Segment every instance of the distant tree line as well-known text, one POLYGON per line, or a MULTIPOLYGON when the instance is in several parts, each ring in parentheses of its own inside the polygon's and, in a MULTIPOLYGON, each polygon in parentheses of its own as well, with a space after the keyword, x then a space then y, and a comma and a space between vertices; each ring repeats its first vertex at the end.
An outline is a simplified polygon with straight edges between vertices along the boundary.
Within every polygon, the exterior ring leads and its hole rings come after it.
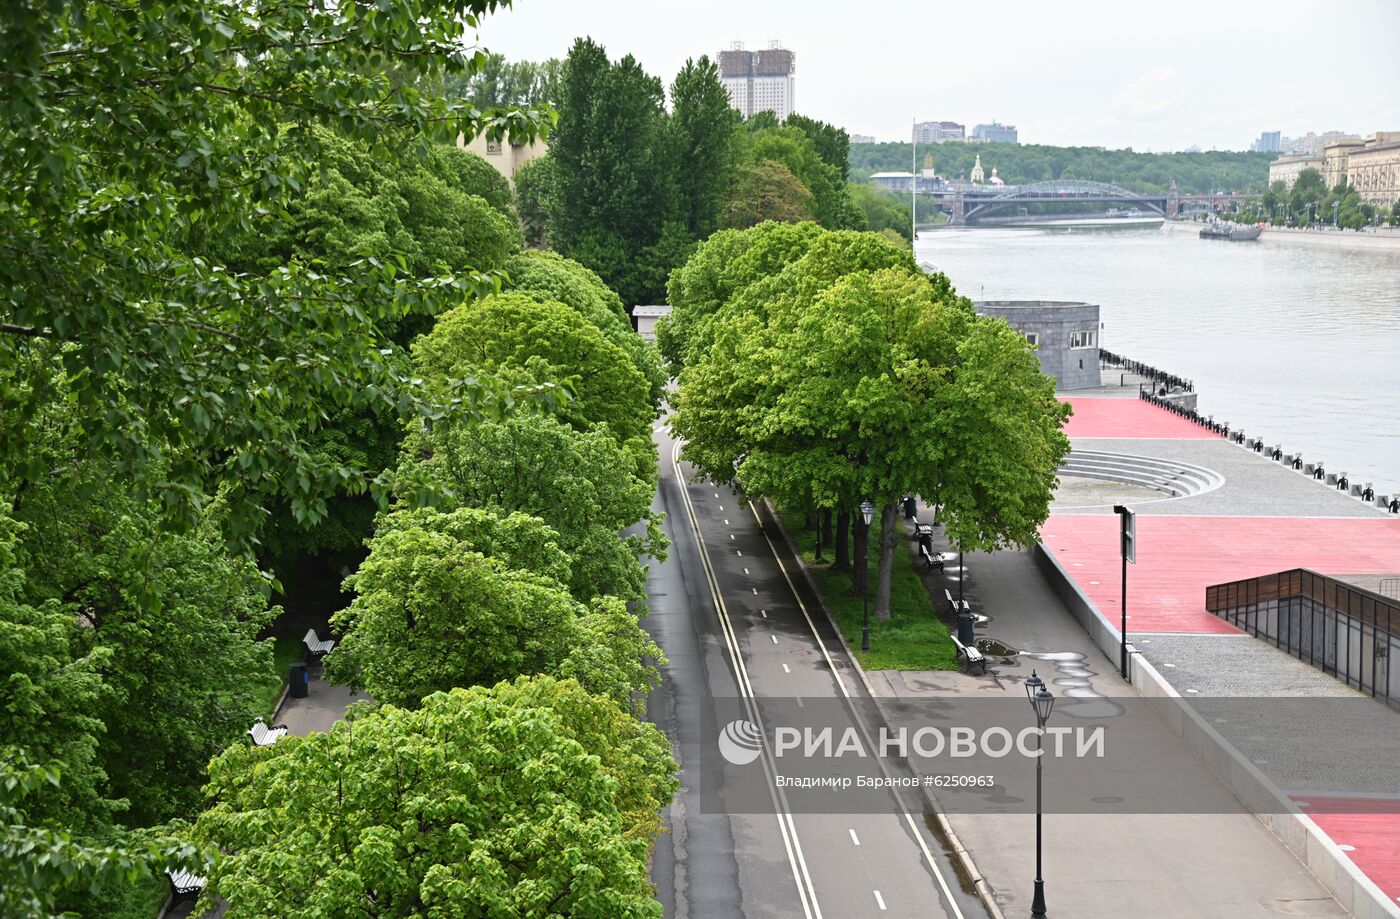
POLYGON ((1383 220, 1391 225, 1400 224, 1400 201, 1396 201, 1390 208, 1381 208, 1362 200, 1357 190, 1344 182, 1329 190, 1320 172, 1312 167, 1301 171, 1292 188, 1286 188, 1282 181, 1275 181, 1261 198, 1258 207, 1252 210, 1246 204, 1240 216, 1266 220, 1278 226, 1334 225, 1341 228, 1358 229, 1383 220))
MULTIPOLYGON (((947 143, 919 146, 920 153, 932 153, 937 173, 950 179, 967 177, 978 154, 989 177, 994 166, 1005 183, 1017 184, 1064 179, 1077 179, 1107 182, 1138 193, 1165 192, 1174 178, 1181 193, 1204 194, 1214 191, 1261 192, 1268 184, 1268 164, 1275 156, 1268 153, 1222 151, 1162 153, 1139 153, 1130 149, 1106 150, 1093 147, 1068 147, 990 143, 947 143)), ((853 144, 850 153, 850 178, 865 183, 874 172, 908 170, 911 159, 910 143, 853 144)))

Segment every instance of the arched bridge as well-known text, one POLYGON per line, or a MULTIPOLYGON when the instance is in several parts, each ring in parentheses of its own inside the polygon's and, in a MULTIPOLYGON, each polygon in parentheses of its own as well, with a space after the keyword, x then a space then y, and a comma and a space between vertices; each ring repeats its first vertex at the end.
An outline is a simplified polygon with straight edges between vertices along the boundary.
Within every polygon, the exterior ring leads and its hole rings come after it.
POLYGON ((1057 180, 1000 188, 981 186, 962 186, 954 188, 950 203, 954 205, 954 217, 967 222, 973 222, 1009 208, 1062 203, 1078 205, 1091 204, 1117 205, 1143 209, 1157 215, 1166 216, 1169 197, 1165 194, 1138 194, 1111 184, 1084 180, 1057 180))

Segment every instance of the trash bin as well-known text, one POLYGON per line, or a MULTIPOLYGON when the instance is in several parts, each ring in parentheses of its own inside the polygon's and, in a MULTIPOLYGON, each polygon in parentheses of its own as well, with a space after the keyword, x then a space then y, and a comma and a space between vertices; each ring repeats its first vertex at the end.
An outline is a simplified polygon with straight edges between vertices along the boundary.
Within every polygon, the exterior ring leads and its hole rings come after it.
POLYGON ((296 698, 304 698, 308 696, 309 689, 306 663, 295 663, 290 666, 289 685, 289 696, 296 698))
POLYGON ((915 497, 911 496, 905 499, 905 515, 907 519, 915 519, 916 517, 917 510, 915 497))
POLYGON ((973 646, 975 642, 975 618, 968 604, 964 601, 958 615, 957 624, 959 641, 965 646, 973 646))

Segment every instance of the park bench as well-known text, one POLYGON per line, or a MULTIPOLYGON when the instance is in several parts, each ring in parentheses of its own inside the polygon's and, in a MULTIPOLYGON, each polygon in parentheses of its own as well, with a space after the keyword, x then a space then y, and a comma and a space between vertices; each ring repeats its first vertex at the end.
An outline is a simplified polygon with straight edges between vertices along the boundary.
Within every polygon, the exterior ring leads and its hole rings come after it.
POLYGON ((309 628, 303 639, 305 645, 310 656, 319 659, 332 651, 336 643, 334 639, 320 640, 314 628, 309 628))
POLYGON ((187 900, 197 899, 207 883, 205 878, 183 870, 174 870, 167 868, 165 872, 169 881, 171 889, 171 905, 187 900))
POLYGON ((942 570, 944 566, 944 561, 941 554, 933 552, 926 546, 920 545, 920 552, 926 567, 926 571, 942 570))
POLYGON ((950 589, 945 588, 945 597, 949 605, 950 614, 956 616, 963 608, 970 612, 970 603, 965 599, 961 601, 956 600, 952 597, 950 589))
POLYGON ((950 633, 950 637, 957 649, 958 656, 964 660, 970 668, 979 665, 981 673, 985 675, 987 668, 987 660, 984 654, 974 646, 963 644, 955 634, 950 633))
POLYGON ((268 726, 260 717, 247 732, 253 742, 257 746, 271 746, 288 733, 288 727, 284 724, 268 726))

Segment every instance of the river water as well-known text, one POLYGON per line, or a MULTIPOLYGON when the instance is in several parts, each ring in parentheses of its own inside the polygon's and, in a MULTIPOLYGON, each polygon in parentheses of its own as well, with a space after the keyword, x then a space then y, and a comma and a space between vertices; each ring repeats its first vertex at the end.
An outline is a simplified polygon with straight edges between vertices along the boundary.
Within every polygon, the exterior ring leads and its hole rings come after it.
POLYGON ((1195 381, 1201 411, 1311 461, 1323 461, 1328 472, 1346 471, 1354 482, 1374 481, 1378 493, 1400 492, 1400 251, 1349 250, 1280 242, 1228 243, 1150 229, 1087 230, 955 229, 923 232, 917 247, 918 259, 946 273, 962 294, 973 299, 1036 299, 1085 301, 1101 305, 1101 347, 1195 381))

